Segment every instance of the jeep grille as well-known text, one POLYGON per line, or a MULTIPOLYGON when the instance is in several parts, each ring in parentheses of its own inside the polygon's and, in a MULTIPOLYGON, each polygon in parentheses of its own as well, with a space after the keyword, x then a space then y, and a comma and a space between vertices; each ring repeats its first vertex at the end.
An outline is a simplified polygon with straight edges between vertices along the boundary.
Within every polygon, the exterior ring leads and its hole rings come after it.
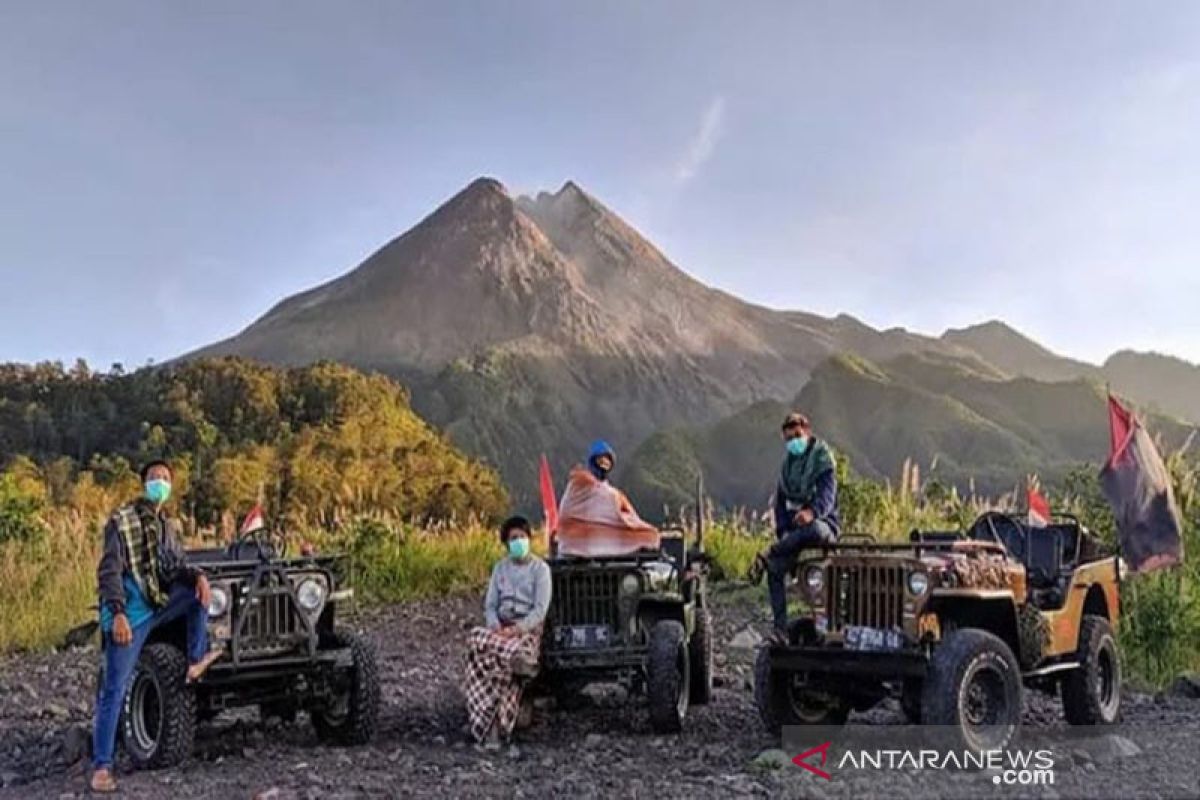
MULTIPOLYGON (((293 650, 308 641, 308 636, 300 617, 300 611, 295 605, 287 587, 260 588, 257 592, 241 595, 242 601, 238 622, 237 648, 241 659, 252 659, 275 655, 293 650)), ((241 587, 237 585, 236 590, 240 592, 241 587)))
POLYGON ((900 565, 847 565, 834 563, 829 566, 826 597, 830 630, 841 630, 848 626, 864 626, 880 629, 902 628, 905 593, 905 567, 900 565))
POLYGON ((552 585, 551 625, 608 625, 614 633, 619 631, 618 591, 621 579, 625 573, 614 571, 599 571, 577 572, 565 571, 554 575, 552 585))

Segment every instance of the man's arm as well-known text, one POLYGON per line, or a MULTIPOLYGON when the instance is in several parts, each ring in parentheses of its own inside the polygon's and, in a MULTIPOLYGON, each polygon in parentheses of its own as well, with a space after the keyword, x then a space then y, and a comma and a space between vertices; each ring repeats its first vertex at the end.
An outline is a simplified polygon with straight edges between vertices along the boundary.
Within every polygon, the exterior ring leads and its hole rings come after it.
POLYGON ((123 542, 115 515, 109 519, 105 526, 103 548, 97 571, 99 595, 101 604, 107 606, 114 615, 124 613, 126 597, 123 582, 124 565, 123 542))
POLYGON ((813 513, 815 519, 825 519, 836 509, 836 480, 835 471, 830 469, 817 478, 812 504, 810 509, 813 513))
POLYGON ((500 623, 498 614, 499 606, 498 573, 500 566, 499 562, 493 569, 485 596, 484 607, 486 628, 494 630, 500 627, 500 623))
POLYGON ((528 632, 541 625, 546 618, 551 600, 552 583, 549 565, 542 561, 538 561, 538 568, 535 573, 534 598, 534 606, 530 613, 517 623, 517 627, 524 632, 528 632))
POLYGON ((774 505, 775 531, 778 536, 791 527, 792 521, 792 514, 788 512, 783 491, 781 486, 776 486, 774 505))

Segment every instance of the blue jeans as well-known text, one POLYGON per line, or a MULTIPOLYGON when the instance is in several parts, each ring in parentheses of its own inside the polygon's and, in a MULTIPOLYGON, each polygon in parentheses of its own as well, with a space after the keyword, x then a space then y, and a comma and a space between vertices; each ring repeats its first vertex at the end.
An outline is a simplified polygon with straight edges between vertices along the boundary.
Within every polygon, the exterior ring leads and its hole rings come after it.
POLYGON ((187 655, 189 663, 196 663, 206 655, 208 650, 207 627, 207 610, 197 599, 194 587, 178 584, 172 590, 166 605, 156 611, 154 615, 134 628, 132 642, 121 647, 111 640, 111 631, 103 634, 104 667, 100 689, 97 696, 93 743, 93 764, 95 768, 112 768, 120 710, 142 648, 149 634, 156 628, 185 616, 187 621, 187 655))
POLYGON ((786 577, 795 562, 797 556, 802 549, 833 541, 837 538, 834 529, 827 523, 821 520, 815 520, 807 525, 788 529, 781 533, 775 544, 767 552, 767 579, 775 630, 787 631, 787 619, 786 577))

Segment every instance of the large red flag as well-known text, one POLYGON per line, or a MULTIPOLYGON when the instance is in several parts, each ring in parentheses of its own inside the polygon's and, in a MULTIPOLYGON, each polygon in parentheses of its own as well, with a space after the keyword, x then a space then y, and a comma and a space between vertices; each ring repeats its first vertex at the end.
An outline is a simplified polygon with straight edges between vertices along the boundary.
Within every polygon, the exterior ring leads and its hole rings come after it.
POLYGON ((1111 442, 1109 458, 1100 474, 1102 487, 1116 518, 1122 556, 1134 571, 1147 572, 1181 563, 1183 558, 1182 526, 1169 475, 1160 454, 1139 420, 1112 395, 1108 399, 1111 442))
POLYGON ((543 453, 540 459, 539 479, 544 518, 548 533, 552 538, 559 528, 558 506, 549 465, 546 457, 543 453))

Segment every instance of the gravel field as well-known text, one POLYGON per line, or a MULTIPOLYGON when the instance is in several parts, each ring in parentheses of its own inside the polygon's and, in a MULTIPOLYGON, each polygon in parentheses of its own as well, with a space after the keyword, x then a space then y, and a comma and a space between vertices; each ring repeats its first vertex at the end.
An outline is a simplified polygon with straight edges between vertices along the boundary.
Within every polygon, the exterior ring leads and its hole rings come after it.
MULTIPOLYGON (((864 772, 832 769, 828 782, 795 766, 779 751, 780 741, 762 731, 755 709, 750 677, 754 648, 740 646, 755 638, 747 629, 765 630, 765 605, 755 592, 718 586, 713 595, 717 643, 717 688, 711 705, 693 708, 683 735, 663 737, 652 735, 643 702, 603 686, 588 707, 569 712, 540 700, 533 727, 519 734, 518 744, 499 752, 483 752, 466 742, 461 731, 466 720, 459 691, 461 642, 478 615, 478 600, 466 598, 398 605, 364 611, 352 622, 377 645, 383 685, 380 734, 373 746, 349 749, 319 747, 304 715, 292 726, 263 726, 254 711, 221 717, 199 729, 196 756, 180 769, 132 774, 119 764, 120 796, 142 798, 261 798, 570 796, 679 797, 771 796, 776 797, 1056 797, 1061 798, 1200 797, 1200 699, 1127 694, 1122 724, 1101 736, 1074 743, 1055 757, 1053 786, 1005 787, 990 773, 864 772)), ((7 656, 0 664, 0 797, 79 797, 85 794, 96 651, 87 648, 47 654, 7 656)), ((1025 730, 1050 736, 1067 733, 1056 700, 1027 692, 1025 730)), ((854 725, 900 725, 904 720, 893 700, 881 708, 851 717, 854 725)))

